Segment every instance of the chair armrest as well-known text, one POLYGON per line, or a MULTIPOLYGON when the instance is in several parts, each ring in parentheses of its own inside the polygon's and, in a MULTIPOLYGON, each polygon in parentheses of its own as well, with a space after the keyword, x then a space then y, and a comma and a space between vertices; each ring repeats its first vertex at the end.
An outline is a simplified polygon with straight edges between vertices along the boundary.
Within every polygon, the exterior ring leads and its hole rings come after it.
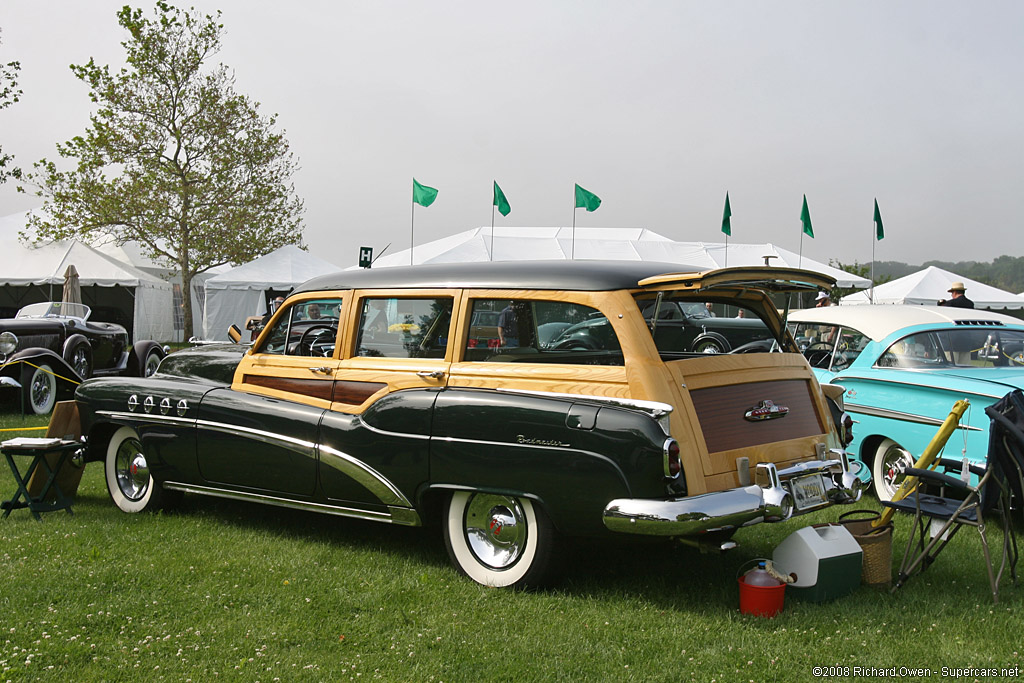
MULTIPOLYGON (((963 461, 960 459, 940 458, 935 462, 946 471, 952 470, 958 473, 962 472, 963 461)), ((984 475, 987 468, 985 466, 968 463, 969 471, 980 478, 984 475)))
POLYGON ((938 472, 932 470, 910 467, 902 471, 907 476, 913 476, 919 478, 922 482, 927 483, 950 487, 962 491, 971 491, 975 488, 960 479, 938 472))

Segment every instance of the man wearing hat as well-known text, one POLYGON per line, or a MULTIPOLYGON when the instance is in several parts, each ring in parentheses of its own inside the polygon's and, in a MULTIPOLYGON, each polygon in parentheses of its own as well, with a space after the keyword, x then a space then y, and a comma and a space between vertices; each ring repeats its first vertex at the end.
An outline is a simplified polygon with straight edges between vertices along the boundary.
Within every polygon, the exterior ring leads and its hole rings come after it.
POLYGON ((974 302, 965 296, 965 287, 963 282, 957 281, 953 283, 948 291, 951 295, 950 300, 940 300, 937 305, 972 309, 976 308, 974 302))
POLYGON ((830 305, 830 298, 828 293, 824 291, 819 291, 816 297, 815 307, 825 307, 830 305))

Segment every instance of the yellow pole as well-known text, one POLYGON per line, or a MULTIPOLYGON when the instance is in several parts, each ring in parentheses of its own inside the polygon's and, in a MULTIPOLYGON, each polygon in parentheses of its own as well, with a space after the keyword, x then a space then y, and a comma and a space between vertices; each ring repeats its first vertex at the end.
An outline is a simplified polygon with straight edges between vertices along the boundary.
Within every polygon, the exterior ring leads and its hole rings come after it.
MULTIPOLYGON (((913 466, 920 469, 930 468, 934 461, 952 433, 957 428, 959 421, 970 405, 968 400, 962 399, 955 403, 946 419, 934 437, 913 466)), ((902 500, 916 489, 919 478, 907 476, 893 497, 893 500, 902 500)), ((881 517, 873 522, 871 526, 878 527, 887 524, 891 519, 894 513, 894 508, 886 508, 881 517)))

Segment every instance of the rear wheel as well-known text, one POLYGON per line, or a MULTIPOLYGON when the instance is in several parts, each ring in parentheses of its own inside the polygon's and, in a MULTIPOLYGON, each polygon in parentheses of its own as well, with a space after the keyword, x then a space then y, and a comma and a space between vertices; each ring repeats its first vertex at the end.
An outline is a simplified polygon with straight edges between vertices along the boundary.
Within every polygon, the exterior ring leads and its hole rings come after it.
POLYGON ((82 379, 88 379, 92 374, 93 365, 91 348, 88 342, 80 341, 72 348, 67 353, 66 359, 69 364, 82 379))
POLYGON ((554 529, 542 510, 526 498, 473 492, 456 492, 451 497, 446 508, 444 535, 449 556, 458 569, 473 580, 486 586, 524 588, 543 584, 550 578, 553 562, 554 529))
POLYGON ((906 468, 913 466, 915 459, 906 449, 891 439, 885 439, 879 446, 876 451, 872 467, 873 483, 876 495, 880 501, 890 501, 902 483, 905 477, 903 473, 906 468))
POLYGON ((108 445, 105 460, 105 473, 108 490, 112 499, 119 509, 128 513, 134 513, 166 506, 180 499, 181 495, 177 492, 165 492, 152 476, 138 434, 130 427, 122 427, 114 433, 108 445))

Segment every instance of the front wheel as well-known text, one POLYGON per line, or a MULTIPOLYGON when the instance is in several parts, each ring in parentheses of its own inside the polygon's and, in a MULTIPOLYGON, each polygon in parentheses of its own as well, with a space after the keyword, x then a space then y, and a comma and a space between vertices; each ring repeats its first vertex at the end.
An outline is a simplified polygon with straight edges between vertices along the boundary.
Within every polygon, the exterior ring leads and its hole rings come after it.
POLYGON ((915 459, 906 449, 891 439, 885 439, 879 446, 876 451, 872 466, 873 483, 876 495, 880 501, 890 501, 893 497, 905 478, 904 471, 907 467, 913 466, 915 459))
POLYGON ((475 581, 486 586, 523 588, 541 585, 549 579, 553 564, 554 529, 542 510, 526 498, 473 492, 454 492, 446 506, 444 534, 447 550, 451 560, 460 571, 475 581))
POLYGON ((707 354, 719 354, 726 353, 728 350, 723 342, 710 336, 709 338, 699 339, 693 344, 692 352, 707 354))
POLYGON ((45 415, 50 413, 55 405, 57 394, 57 378, 48 364, 43 363, 33 369, 28 382, 23 388, 26 409, 37 415, 45 415))
POLYGON ((105 460, 105 471, 107 487, 112 499, 119 509, 128 513, 135 513, 147 510, 158 509, 172 502, 172 492, 165 492, 153 478, 138 435, 131 427, 121 427, 113 435, 108 445, 105 460))

